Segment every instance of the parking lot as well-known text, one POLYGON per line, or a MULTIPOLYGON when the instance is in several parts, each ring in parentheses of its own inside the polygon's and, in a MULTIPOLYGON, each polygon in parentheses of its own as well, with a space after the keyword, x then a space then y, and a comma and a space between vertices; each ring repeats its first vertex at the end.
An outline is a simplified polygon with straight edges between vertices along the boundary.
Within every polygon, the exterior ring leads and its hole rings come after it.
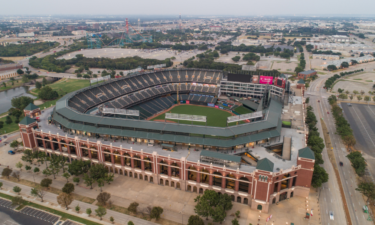
POLYGON ((341 103, 345 116, 350 124, 356 139, 356 146, 355 144, 356 149, 360 150, 371 156, 375 157, 375 105, 355 104, 350 104, 353 105, 349 107, 347 103, 341 103))
POLYGON ((59 219, 59 217, 55 215, 39 210, 29 207, 25 207, 19 212, 36 218, 37 218, 44 221, 48 223, 55 224, 59 219))
POLYGON ((12 202, 11 201, 0 198, 0 206, 10 209, 13 209, 17 206, 12 206, 12 202))
MULTIPOLYGON (((44 218, 40 218, 35 216, 22 213, 23 208, 20 213, 14 210, 17 206, 12 206, 12 205, 11 201, 0 198, 0 224, 3 225, 45 225, 52 224, 56 223, 59 219, 56 215, 54 220, 45 221, 44 216, 41 216, 44 218)), ((36 210, 36 211, 41 212, 43 211, 36 210)), ((43 213, 46 214, 48 213, 43 213)), ((50 215, 52 214, 47 214, 50 215)))

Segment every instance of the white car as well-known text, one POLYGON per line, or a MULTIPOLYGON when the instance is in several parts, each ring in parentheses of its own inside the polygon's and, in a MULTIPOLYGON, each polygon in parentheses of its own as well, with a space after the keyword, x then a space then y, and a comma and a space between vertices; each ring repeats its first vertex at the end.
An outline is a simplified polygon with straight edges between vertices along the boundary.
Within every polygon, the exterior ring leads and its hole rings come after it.
POLYGON ((331 210, 329 216, 330 214, 330 220, 334 220, 334 215, 332 211, 331 210))

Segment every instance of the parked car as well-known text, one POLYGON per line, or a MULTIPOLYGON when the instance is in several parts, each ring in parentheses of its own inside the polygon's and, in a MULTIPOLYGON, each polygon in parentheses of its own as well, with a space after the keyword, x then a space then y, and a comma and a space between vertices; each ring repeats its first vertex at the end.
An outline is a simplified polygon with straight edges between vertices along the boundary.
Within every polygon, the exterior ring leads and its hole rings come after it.
POLYGON ((320 103, 320 100, 317 101, 320 103))
POLYGON ((339 166, 343 166, 343 162, 338 163, 341 165, 339 166))
POLYGON ((12 150, 10 150, 9 149, 8 154, 12 155, 17 154, 12 150))
POLYGON ((328 110, 327 113, 328 114, 330 114, 328 110))
POLYGON ((330 211, 330 220, 334 220, 334 215, 332 211, 330 211))

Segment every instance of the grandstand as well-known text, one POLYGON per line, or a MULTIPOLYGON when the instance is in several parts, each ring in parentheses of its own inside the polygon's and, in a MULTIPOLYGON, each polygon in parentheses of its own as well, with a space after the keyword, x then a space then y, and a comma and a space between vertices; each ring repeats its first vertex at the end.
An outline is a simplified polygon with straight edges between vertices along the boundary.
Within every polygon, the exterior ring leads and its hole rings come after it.
POLYGON ((92 108, 103 104, 104 107, 119 108, 140 108, 143 114, 142 119, 147 118, 146 115, 151 113, 152 114, 170 107, 175 101, 186 100, 192 101, 196 104, 216 103, 219 87, 222 76, 222 72, 213 70, 187 70, 168 70, 156 72, 144 73, 139 75, 127 76, 124 78, 114 80, 81 90, 74 95, 68 102, 68 106, 79 112, 84 113, 92 108), (155 112, 148 112, 147 106, 153 106, 155 112), (179 93, 181 98, 177 99, 177 93, 179 93))

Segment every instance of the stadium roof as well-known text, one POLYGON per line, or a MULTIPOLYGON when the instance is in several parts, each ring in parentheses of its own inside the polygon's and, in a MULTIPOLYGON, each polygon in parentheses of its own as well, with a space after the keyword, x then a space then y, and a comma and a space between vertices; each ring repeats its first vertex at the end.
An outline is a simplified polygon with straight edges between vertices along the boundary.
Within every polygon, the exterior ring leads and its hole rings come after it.
POLYGON ((28 116, 25 116, 19 123, 19 124, 28 125, 35 122, 37 121, 33 119, 28 116))
POLYGON ((315 160, 315 157, 314 152, 308 147, 307 147, 300 149, 298 152, 298 157, 299 157, 315 160))
POLYGON ((252 101, 248 100, 241 100, 240 102, 247 107, 253 109, 251 110, 257 111, 259 104, 260 103, 256 103, 252 101))
POLYGON ((256 169, 270 172, 273 172, 274 163, 268 159, 266 158, 259 160, 257 163, 256 169))
POLYGON ((25 110, 32 111, 39 108, 39 107, 33 104, 34 103, 29 103, 29 105, 28 105, 23 109, 25 110))
POLYGON ((240 163, 241 161, 241 157, 239 156, 225 154, 217 152, 212 151, 202 150, 200 156, 212 157, 213 158, 229 161, 240 163))

